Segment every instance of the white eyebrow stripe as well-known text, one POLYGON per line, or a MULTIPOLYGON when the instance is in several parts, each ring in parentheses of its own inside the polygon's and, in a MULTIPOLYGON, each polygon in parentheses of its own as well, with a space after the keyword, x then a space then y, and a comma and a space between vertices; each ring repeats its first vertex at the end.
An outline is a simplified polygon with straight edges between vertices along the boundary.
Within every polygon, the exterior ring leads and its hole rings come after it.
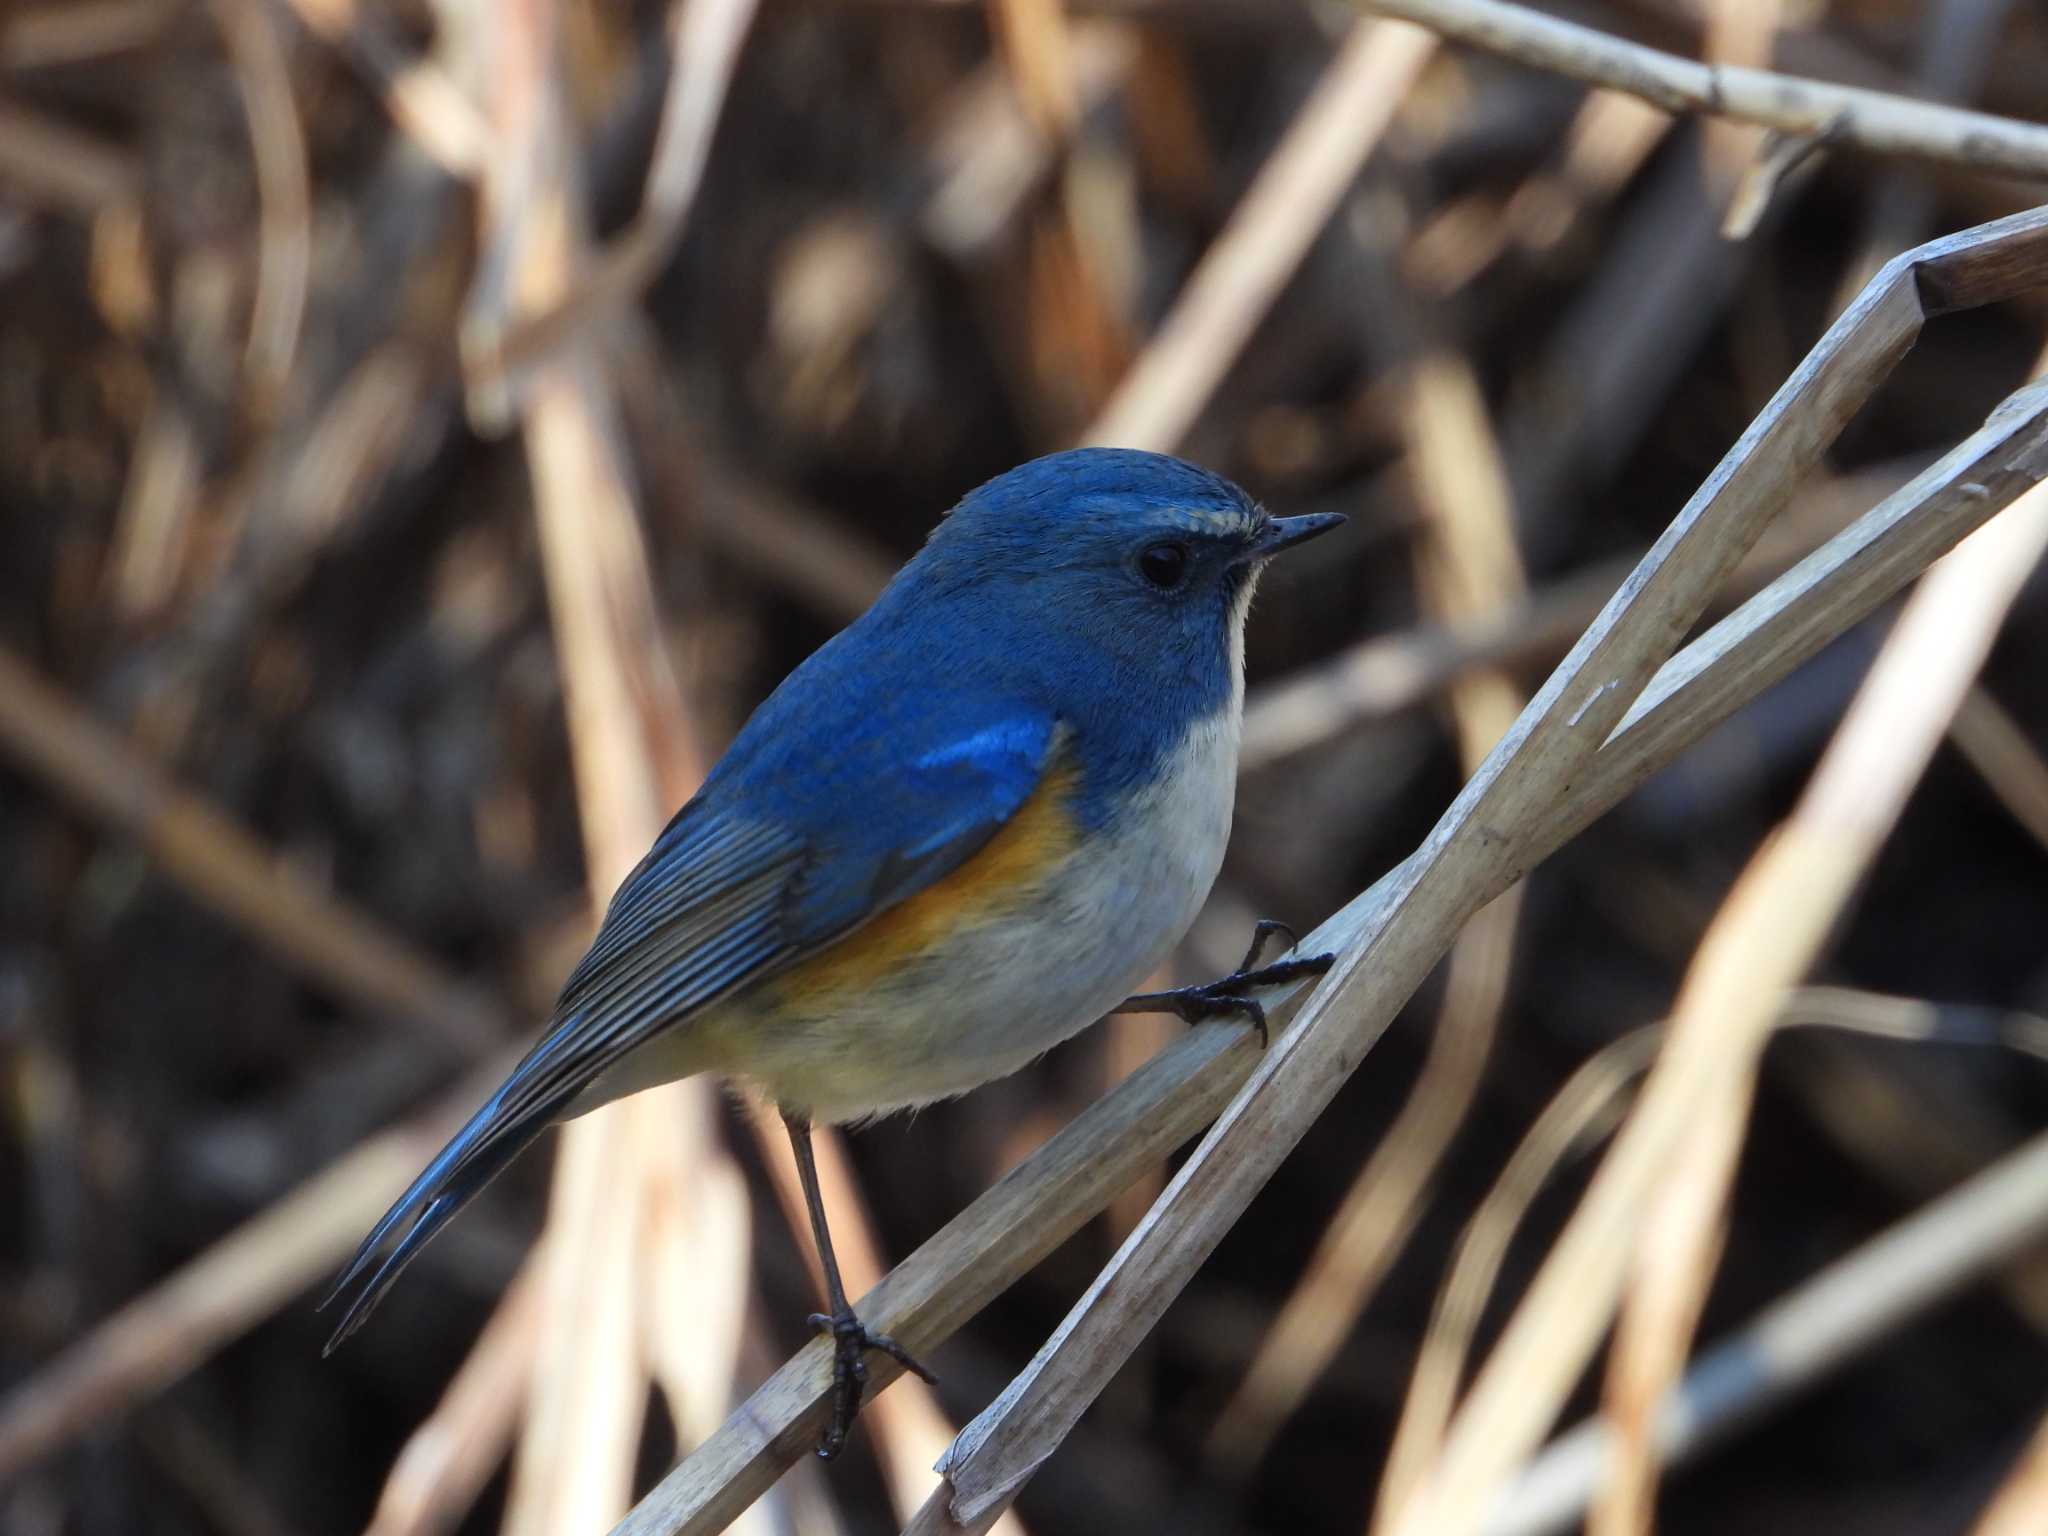
POLYGON ((1254 531, 1260 519, 1242 512, 1188 507, 1177 507, 1170 510, 1170 516, 1192 531, 1231 535, 1241 535, 1254 531))

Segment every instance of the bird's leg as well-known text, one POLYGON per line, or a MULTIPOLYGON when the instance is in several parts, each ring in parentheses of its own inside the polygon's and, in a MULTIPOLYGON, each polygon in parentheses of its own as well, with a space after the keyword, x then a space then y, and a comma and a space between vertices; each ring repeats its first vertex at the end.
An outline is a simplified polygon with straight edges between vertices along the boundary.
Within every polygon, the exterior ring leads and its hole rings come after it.
POLYGON ((1172 1012, 1190 1024, 1213 1018, 1233 1016, 1246 1019, 1258 1030, 1262 1046, 1270 1042, 1264 1006, 1243 992, 1326 972, 1335 960, 1334 954, 1298 957, 1255 968, 1268 942, 1275 934, 1284 935, 1290 946, 1298 941, 1293 929, 1281 922, 1261 919, 1256 925, 1252 942, 1242 962, 1230 975, 1207 984, 1132 996, 1109 1011, 1116 1013, 1172 1012))
POLYGON ((881 1351, 930 1384, 937 1378, 886 1335, 870 1333, 858 1319, 846 1297, 829 1232, 817 1174, 809 1118, 784 1112, 783 1118, 791 1140, 814 1237, 824 1273, 829 1313, 812 1314, 808 1320, 813 1328, 830 1335, 835 1340, 833 1416, 817 1451, 827 1461, 837 1456, 861 1404, 867 1372, 863 1356, 869 1350, 881 1351))

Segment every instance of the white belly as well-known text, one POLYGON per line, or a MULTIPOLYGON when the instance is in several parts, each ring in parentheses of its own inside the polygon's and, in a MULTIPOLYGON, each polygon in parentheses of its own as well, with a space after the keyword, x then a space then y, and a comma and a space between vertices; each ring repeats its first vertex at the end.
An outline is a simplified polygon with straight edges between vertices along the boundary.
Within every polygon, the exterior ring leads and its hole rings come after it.
MULTIPOLYGON (((829 1015, 748 1019, 745 1073, 779 1103, 825 1121, 855 1120, 949 1097, 1016 1070, 1098 1018, 1141 985, 1185 934, 1209 893, 1223 857, 1233 812, 1237 725, 1234 706, 1194 728, 1157 783, 1129 798, 1108 826, 1048 877, 1031 909, 948 940, 942 952, 911 966, 859 999, 836 999, 829 1015)), ((727 1006, 751 1012, 744 998, 727 1006)))

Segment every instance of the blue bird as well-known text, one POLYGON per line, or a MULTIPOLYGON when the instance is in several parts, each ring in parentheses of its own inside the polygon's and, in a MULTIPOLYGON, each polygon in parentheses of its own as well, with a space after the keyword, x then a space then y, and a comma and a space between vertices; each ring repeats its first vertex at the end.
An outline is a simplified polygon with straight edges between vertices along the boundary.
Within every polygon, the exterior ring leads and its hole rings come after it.
POLYGON ((1265 1028, 1250 986, 1326 968, 1327 955, 1252 970, 1275 924, 1262 924, 1242 967, 1209 987, 1127 997, 1186 933, 1219 871, 1232 819, 1242 699, 1244 619, 1261 566, 1279 552, 1339 525, 1339 515, 1271 517, 1232 483, 1180 459, 1131 450, 1081 449, 1030 461, 965 496, 861 618, 813 654, 761 706, 616 894, 590 948, 567 981, 546 1034, 369 1233, 327 1300, 350 1297, 328 1351, 356 1330, 422 1246, 548 1126, 653 1084, 708 1071, 747 1081, 781 1108, 796 1151, 832 1309, 812 1321, 835 1336, 835 1414, 819 1453, 836 1454, 860 1401, 866 1350, 881 1349, 926 1375, 893 1341, 863 1329, 844 1295, 818 1195, 810 1125, 859 1121, 959 1094, 1020 1068, 1106 1012, 1167 1008, 1189 1019, 1236 1013, 1265 1028))

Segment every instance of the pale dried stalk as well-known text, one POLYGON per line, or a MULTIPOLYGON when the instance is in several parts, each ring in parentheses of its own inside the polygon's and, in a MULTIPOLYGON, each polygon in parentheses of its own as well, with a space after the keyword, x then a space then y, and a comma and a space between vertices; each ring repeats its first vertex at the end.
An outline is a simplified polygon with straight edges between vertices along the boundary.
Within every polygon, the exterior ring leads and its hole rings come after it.
MULTIPOLYGON (((1451 950, 1445 994, 1422 1072, 1395 1122, 1353 1181, 1321 1236, 1301 1279, 1289 1294, 1207 1440, 1210 1456, 1243 1467, 1256 1462, 1326 1368, 1405 1243, 1444 1153, 1470 1110, 1504 1003, 1520 908, 1518 888, 1476 913, 1451 950)), ((1511 492, 1478 383, 1466 358, 1434 349, 1403 370, 1404 430, 1415 493, 1426 514, 1418 543, 1419 587, 1429 616, 1453 632, 1520 605, 1528 588, 1514 537, 1511 492)), ((1481 668, 1454 682, 1449 693, 1462 764, 1471 773, 1512 723, 1526 701, 1505 672, 1481 668)))
MULTIPOLYGON (((1723 1063, 1710 1050, 1673 1050, 1656 1104, 1645 1101, 1586 1198, 1473 1389, 1432 1476, 1389 1529, 1440 1533, 1472 1529, 1499 1479, 1532 1448, 1555 1412, 1555 1399, 1535 1387, 1558 1372, 1557 1360, 1573 1354, 1582 1362, 1607 1317, 1583 1305, 1587 1296, 1611 1295, 1655 1172, 1666 1167, 1677 1132, 1715 1085, 1713 1074, 1723 1063)), ((1806 884, 1808 903, 1800 913, 1779 914, 1791 940, 1790 925, 1834 904, 1852 876, 1839 860, 1829 860, 1823 851, 1794 871, 1806 884)), ((1761 990, 1757 960, 1745 960, 1738 991, 1753 994, 1761 990)), ((2029 440, 2014 466, 2031 475, 2041 461, 2041 446, 2029 440)), ((1972 497, 1989 490, 1972 475, 1957 482, 1953 494, 1972 497)), ((1717 952, 1710 967, 1704 946, 1699 977, 1726 977, 1717 952)))
POLYGON ((654 150, 638 212, 632 224, 591 259, 576 285, 505 329, 471 328, 464 336, 473 412, 488 423, 499 419, 504 398, 524 375, 598 319, 637 299, 673 256, 700 187, 711 144, 742 44, 757 10, 757 0, 673 0, 668 16, 671 64, 654 150))
POLYGON ((2012 716, 1982 687, 1973 688, 1951 723, 1949 738, 2013 817, 2043 848, 2048 848, 2048 764, 2012 716))
POLYGON ((99 722, 19 659, 0 649, 0 752, 82 811, 143 846, 164 874, 341 998, 374 1011, 389 1011, 473 1054, 502 1033, 505 1023, 488 999, 439 967, 432 958, 326 890, 210 802, 178 785, 123 738, 99 722))
MULTIPOLYGON (((1668 1466, 1695 1455, 1864 1348, 1895 1333, 1904 1321, 1951 1296, 1965 1284, 2024 1253, 2048 1232, 2048 1136, 2037 1137, 1824 1270, 1703 1354, 1658 1415, 1658 1451, 1668 1466)), ((1484 1536, 1551 1536, 1576 1527, 1588 1502, 1606 1476, 1610 1447, 1609 1427, 1596 1419, 1559 1438, 1494 1501, 1484 1536)))
POLYGON ((1625 1274, 1634 1272, 1608 1371, 1605 1407, 1617 1430, 1616 1472, 1594 1510, 1592 1536, 1643 1536, 1651 1526, 1656 1467, 1653 1439, 1656 1410, 1682 1371, 1719 1254, 1722 1224, 1760 1059, 1785 994, 1810 968, 1890 832, 1980 667, 2005 614, 2048 543, 2048 490, 2035 489, 1934 568, 1907 605, 1787 823, 1751 862, 1704 939, 1681 990, 1666 1049, 1588 1202, 1605 1180, 1638 1181, 1638 1200, 1648 1200, 1637 1241, 1617 1251, 1611 1273, 1577 1273, 1572 1303, 1582 1322, 1532 1314, 1528 1327, 1554 1341, 1541 1375, 1520 1374, 1518 1413, 1561 1406, 1599 1335, 1625 1274))
POLYGON ((1359 9, 1408 21, 1449 38, 1587 83, 1629 92, 1673 113, 1704 113, 1865 150, 2035 178, 2048 177, 2048 127, 1869 90, 1746 68, 1701 64, 1499 0, 1352 0, 1359 9))
POLYGON ((0 183, 21 200, 80 218, 92 218, 114 205, 135 203, 142 191, 142 169, 138 158, 56 119, 12 103, 0 102, 0 183))
POLYGON ((1460 1234, 1449 1269, 1438 1291, 1385 1467, 1370 1529, 1377 1534, 1409 1495, 1441 1447, 1473 1339, 1510 1244, 1529 1207, 1555 1168, 1577 1149, 1605 1132, 1619 1117, 1621 1103, 1649 1064, 1656 1042, 1655 1030, 1637 1030, 1610 1043, 1577 1069, 1539 1115, 1460 1234))
MULTIPOLYGON (((666 1201, 665 1222, 692 1218, 672 1208, 687 1197, 694 1162, 722 1157, 706 1130, 688 1147, 659 1121, 707 1125, 715 1112, 714 1089, 702 1082, 658 1088, 574 1122, 559 1137, 548 1226, 543 1238, 541 1343, 505 1516, 510 1536, 569 1536, 610 1523, 629 1504, 649 1381, 647 1310, 675 1307, 710 1339, 739 1337, 744 1311, 745 1247, 706 1248, 688 1272, 694 1292, 648 1292, 643 1223, 658 1198, 666 1201)), ((561 657, 579 808, 594 898, 603 902, 662 829, 678 782, 695 783, 703 771, 664 652, 613 400, 591 353, 580 349, 535 370, 525 402, 524 427, 555 639, 561 657)), ((493 70, 503 144, 486 202, 494 237, 470 319, 495 317, 505 305, 545 309, 576 289, 584 259, 583 213, 556 73, 558 18, 550 0, 530 0, 502 17, 493 70)), ((692 1370, 680 1379, 679 1423, 713 1419, 731 1386, 727 1375, 692 1370)))
POLYGON ((257 278, 244 364, 267 398, 282 389, 290 373, 306 308, 312 253, 312 198, 306 145, 292 89, 289 61, 270 0, 211 0, 212 8, 236 68, 256 173, 259 201, 257 278))
POLYGON ((295 1298, 345 1260, 355 1243, 516 1058, 510 1055, 464 1083, 426 1114, 358 1145, 124 1306, 0 1399, 0 1484, 6 1484, 28 1466, 180 1378, 229 1342, 295 1298))
MULTIPOLYGON (((1359 1062, 1471 913, 1513 882, 1542 854, 1549 818, 1586 794, 1595 754, 1667 653, 1861 401, 1915 335, 1924 315, 1919 287, 1963 253, 1972 276, 2016 280, 2000 258, 1987 257, 1980 231, 1958 247, 1938 242, 1900 261, 1836 323, 1660 540, 1446 814, 1417 855, 1306 941, 1313 948, 1337 948, 1336 963, 1162 1196, 1023 1374, 965 1432, 942 1468, 946 1477, 912 1530, 983 1530, 1056 1446, 1359 1062)), ((2040 474, 2024 453, 2004 487, 2013 495, 2040 474)), ((2038 238, 2039 214, 1993 227, 2038 238)), ((1454 1430, 1446 1458, 1479 1459, 1454 1430)), ((1451 1506, 1470 1494, 1449 1477, 1451 1506)))
POLYGON ((468 179, 485 172, 494 137, 484 116, 446 73, 424 60, 408 57, 381 14, 352 0, 285 0, 311 32, 350 59, 379 94, 390 117, 433 160, 454 177, 468 179))
POLYGON ((510 1445, 533 1366, 539 1308, 538 1282, 531 1259, 508 1287, 476 1343, 430 1415, 416 1427, 390 1469, 365 1536, 433 1536, 458 1524, 510 1445))
POLYGON ((1363 22, 1354 25, 1314 91, 1192 274, 1158 329, 1082 439, 1090 443, 1169 450, 1180 442, 1348 188, 1437 45, 1430 34, 1395 24, 1363 22))
POLYGON ((1974 1528, 1971 1536, 2035 1536, 2048 1525, 2048 1414, 2044 1418, 2017 1466, 1974 1528))
MULTIPOLYGON (((1702 735, 1870 612, 1935 558, 2048 472, 2048 391, 2022 391, 1997 412, 1986 427, 1694 643, 1660 671, 1566 793, 1535 804, 1526 834, 1494 876, 1497 887, 1571 837, 1702 735)), ((1252 1046, 1213 1027, 1191 1031, 1055 1138, 912 1256, 860 1303, 862 1316, 917 1350, 928 1349, 1093 1213, 1131 1174, 1177 1143, 1232 1091, 1252 1046)), ((1810 462, 1909 345, 1925 314, 1991 302, 2033 283, 2048 250, 2048 210, 2037 210, 1918 248, 1898 258, 1831 331, 1708 484, 1703 500, 1789 489, 1787 461, 1810 462)), ((805 1450, 825 1415, 830 1353, 817 1342, 784 1367, 694 1456, 670 1473, 619 1528, 621 1533, 716 1532, 805 1450)), ((1410 889, 1417 859, 1392 873, 1326 925, 1316 942, 1346 941, 1410 889)), ((873 1367, 877 1389, 894 1376, 894 1368, 879 1359, 873 1367)))

